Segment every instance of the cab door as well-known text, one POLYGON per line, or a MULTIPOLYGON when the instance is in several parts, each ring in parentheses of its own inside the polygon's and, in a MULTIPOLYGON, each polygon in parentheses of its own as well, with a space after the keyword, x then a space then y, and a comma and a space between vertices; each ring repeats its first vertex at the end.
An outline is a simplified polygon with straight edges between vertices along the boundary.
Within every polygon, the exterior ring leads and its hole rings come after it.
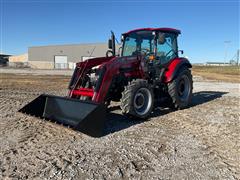
POLYGON ((178 57, 177 39, 177 35, 172 33, 164 33, 160 32, 158 35, 157 42, 156 54, 156 58, 159 62, 159 64, 164 65, 170 63, 171 61, 172 60, 178 57))

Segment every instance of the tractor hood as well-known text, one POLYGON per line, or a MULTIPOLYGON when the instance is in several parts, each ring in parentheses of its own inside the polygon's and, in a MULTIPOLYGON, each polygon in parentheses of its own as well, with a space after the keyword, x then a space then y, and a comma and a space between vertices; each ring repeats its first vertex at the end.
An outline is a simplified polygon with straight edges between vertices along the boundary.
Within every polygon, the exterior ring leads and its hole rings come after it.
POLYGON ((91 68, 95 66, 97 66, 110 61, 115 58, 117 57, 113 56, 111 57, 100 57, 89 59, 85 61, 77 63, 76 66, 79 67, 91 68))

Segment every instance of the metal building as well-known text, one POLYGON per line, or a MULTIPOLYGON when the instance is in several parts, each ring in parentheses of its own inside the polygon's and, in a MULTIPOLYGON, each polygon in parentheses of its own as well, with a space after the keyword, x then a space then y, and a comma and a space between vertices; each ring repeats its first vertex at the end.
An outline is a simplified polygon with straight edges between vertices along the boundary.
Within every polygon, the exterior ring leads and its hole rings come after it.
POLYGON ((62 45, 41 46, 29 47, 28 50, 28 63, 31 68, 48 69, 72 69, 74 68, 76 63, 94 57, 98 57, 105 56, 108 49, 108 47, 107 43, 94 43, 90 44, 84 44, 62 45))
POLYGON ((12 55, 4 54, 0 53, 0 66, 6 66, 8 63, 9 57, 12 55))
POLYGON ((26 52, 25 54, 10 56, 9 59, 8 65, 12 67, 20 67, 18 68, 24 67, 28 67, 28 55, 26 52))

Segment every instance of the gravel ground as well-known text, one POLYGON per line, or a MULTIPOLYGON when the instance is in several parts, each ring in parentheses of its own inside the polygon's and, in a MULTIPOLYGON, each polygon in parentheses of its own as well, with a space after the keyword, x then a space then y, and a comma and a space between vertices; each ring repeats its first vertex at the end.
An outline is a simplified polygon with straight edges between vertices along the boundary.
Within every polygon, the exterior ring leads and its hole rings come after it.
POLYGON ((64 95, 69 77, 61 76, 47 76, 15 75, 2 73, 0 79, 0 179, 127 179, 226 179, 240 179, 240 113, 239 109, 240 101, 240 84, 207 81, 199 77, 194 77, 194 92, 193 101, 190 108, 174 112, 167 109, 156 110, 148 121, 134 121, 122 116, 118 107, 114 105, 114 109, 108 116, 105 131, 106 135, 100 138, 93 138, 78 132, 50 122, 37 119, 17 112, 17 110, 42 93, 64 95))

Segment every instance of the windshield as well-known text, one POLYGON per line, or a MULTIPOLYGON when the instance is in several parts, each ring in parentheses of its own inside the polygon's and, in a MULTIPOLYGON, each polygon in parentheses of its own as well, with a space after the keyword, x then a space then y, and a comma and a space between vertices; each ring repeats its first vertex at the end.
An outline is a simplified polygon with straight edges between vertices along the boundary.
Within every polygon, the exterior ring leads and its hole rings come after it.
POLYGON ((143 52, 147 53, 151 53, 153 52, 154 36, 152 32, 153 31, 136 31, 138 32, 133 32, 125 36, 124 43, 123 47, 122 56, 133 56, 138 54, 139 53, 143 52))

